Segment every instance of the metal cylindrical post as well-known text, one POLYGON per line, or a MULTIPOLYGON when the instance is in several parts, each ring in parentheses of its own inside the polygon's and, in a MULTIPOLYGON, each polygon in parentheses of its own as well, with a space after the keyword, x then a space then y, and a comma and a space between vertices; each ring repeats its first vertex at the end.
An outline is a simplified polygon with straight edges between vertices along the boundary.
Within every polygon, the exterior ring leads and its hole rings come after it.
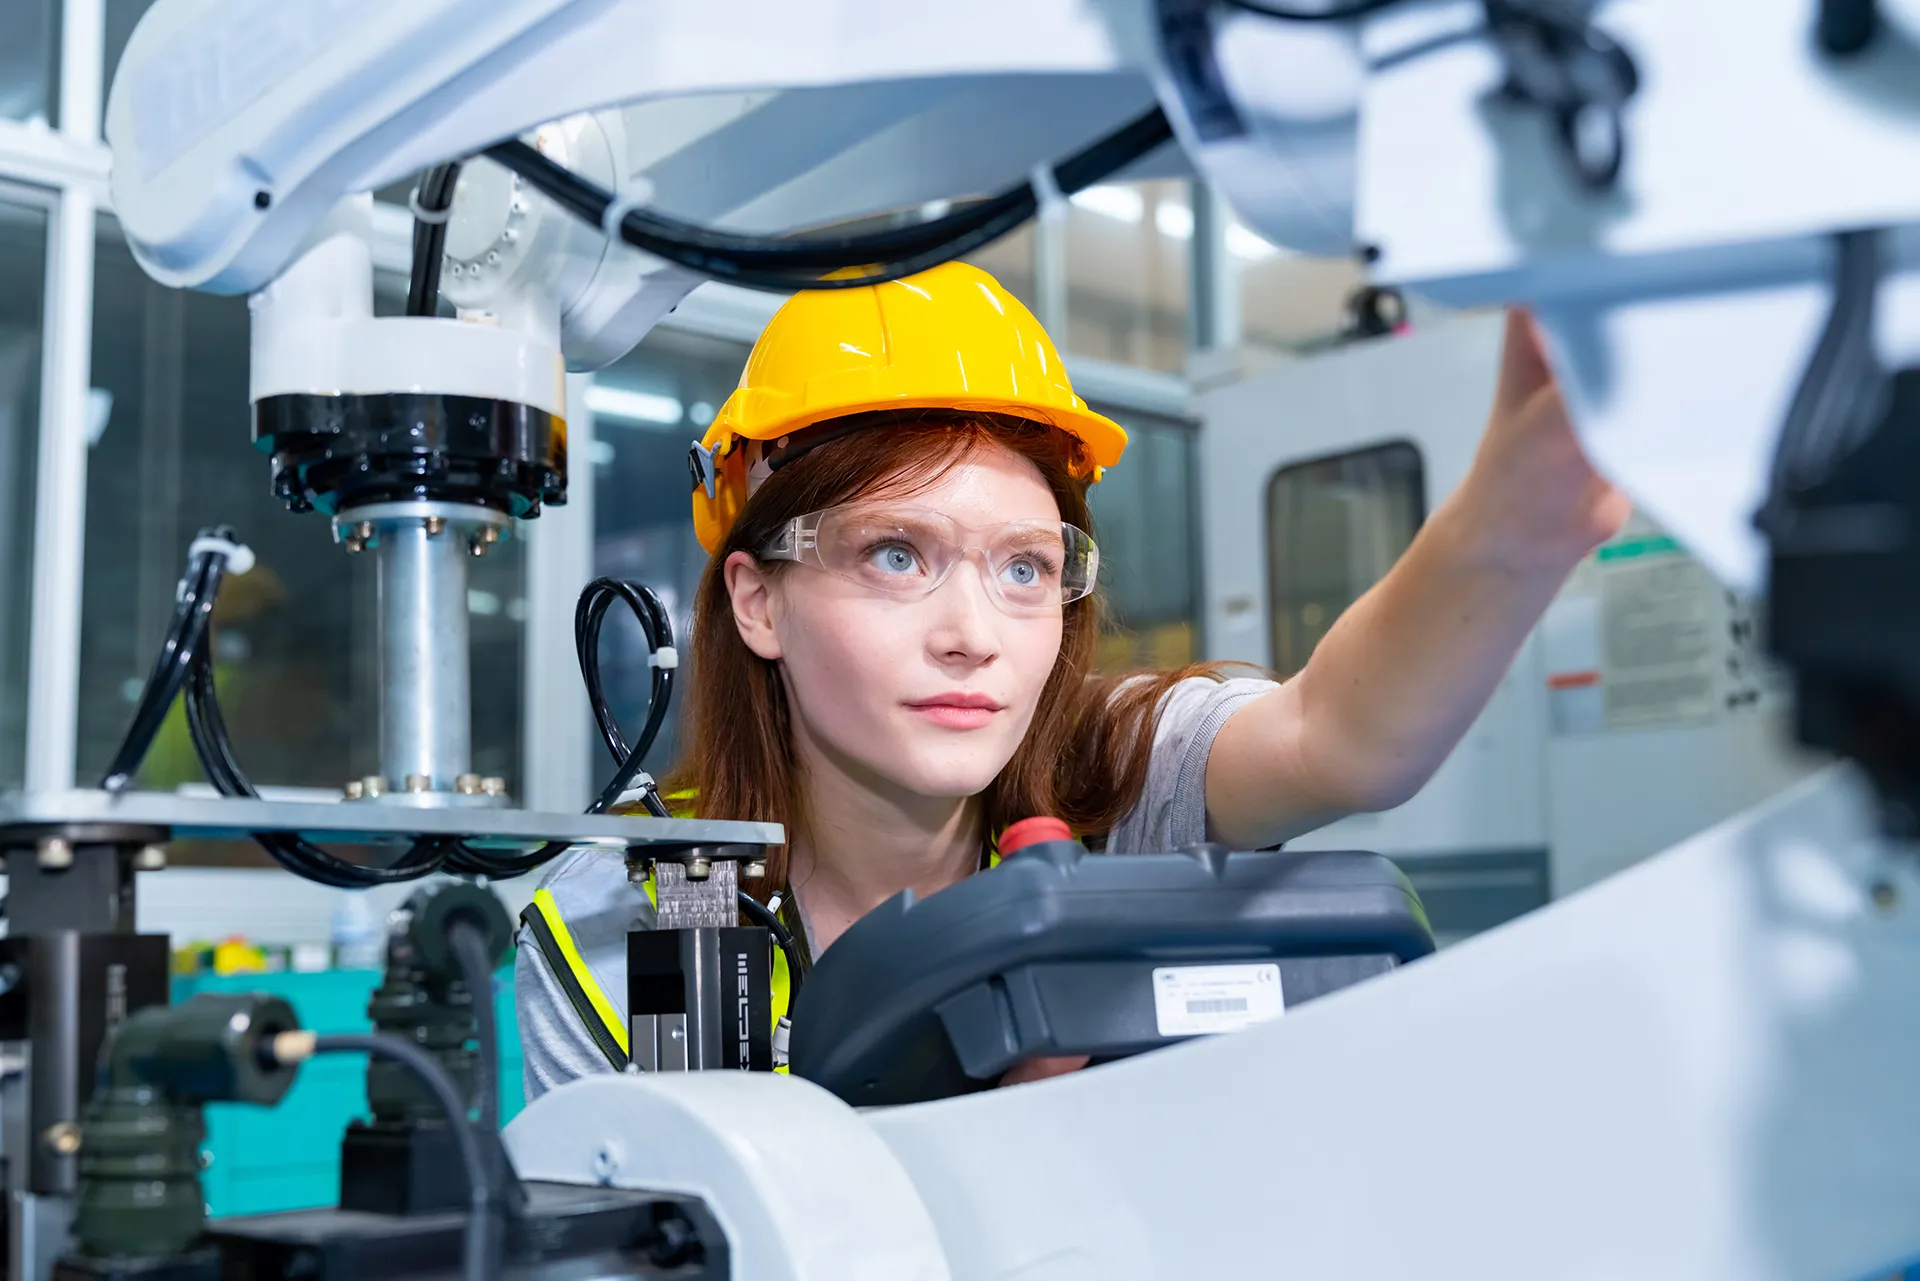
POLYGON ((416 518, 381 524, 377 534, 379 665, 382 692, 380 726, 382 774, 397 783, 413 775, 425 776, 433 791, 454 791, 458 777, 470 771, 470 665, 468 615, 468 543, 462 538, 429 532, 426 519, 416 518))

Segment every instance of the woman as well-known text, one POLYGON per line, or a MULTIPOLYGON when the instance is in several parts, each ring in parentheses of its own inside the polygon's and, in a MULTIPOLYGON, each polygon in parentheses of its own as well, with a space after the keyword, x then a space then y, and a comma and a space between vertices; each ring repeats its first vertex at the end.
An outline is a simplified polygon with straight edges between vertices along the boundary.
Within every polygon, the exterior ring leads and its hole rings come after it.
MULTIPOLYGON (((694 603, 690 747, 664 787, 705 816, 783 822, 790 841, 746 887, 764 902, 780 891, 783 915, 813 957, 868 911, 904 889, 932 894, 989 863, 995 833, 1028 815, 1056 815, 1116 853, 1167 850, 1209 839, 1246 849, 1272 846, 1344 815, 1396 806, 1421 787, 1471 724, 1567 573, 1625 520, 1628 504, 1581 455, 1529 319, 1510 315, 1493 411, 1469 478, 1434 511, 1398 565, 1331 628, 1302 672, 1285 682, 1228 677, 1209 667, 1121 679, 1089 676, 1099 617, 1087 487, 1120 458, 1126 435, 1075 397, 1056 352, 1030 313, 983 272, 957 262, 877 288, 796 294, 767 326, 734 393, 695 452, 694 520, 711 558, 694 603)), ((529 913, 516 975, 528 1094, 624 1063, 625 933, 653 915, 616 853, 583 849, 556 864, 529 913)), ((1081 1066, 1057 1059, 1014 1069, 1009 1084, 1081 1066)), ((785 962, 777 962, 776 1007, 783 1004, 785 962)))

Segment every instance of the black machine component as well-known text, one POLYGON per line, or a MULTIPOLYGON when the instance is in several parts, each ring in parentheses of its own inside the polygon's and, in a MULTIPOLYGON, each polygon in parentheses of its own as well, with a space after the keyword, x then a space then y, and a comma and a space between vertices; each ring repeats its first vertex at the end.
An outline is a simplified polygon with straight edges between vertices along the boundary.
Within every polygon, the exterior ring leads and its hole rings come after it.
MULTIPOLYGON (((720 1281, 730 1275, 726 1237, 710 1211, 698 1200, 646 1192, 529 1182, 525 1208, 508 1222, 502 1254, 503 1272, 517 1276, 671 1278, 677 1281, 720 1281)), ((322 1209, 218 1220, 208 1238, 221 1266, 193 1281, 403 1281, 452 1276, 460 1263, 465 1216, 455 1212, 393 1218, 322 1209)))
MULTIPOLYGON (((497 1085, 491 1072, 496 1048, 481 1026, 491 1027, 491 975, 511 943, 511 923, 497 897, 485 889, 466 882, 440 882, 418 889, 390 921, 387 969, 368 1006, 375 1030, 415 1044, 435 1058, 463 1098, 475 1101, 485 1119, 496 1115, 497 1085), (482 972, 470 979, 460 954, 463 935, 480 950, 482 972), (484 1053, 475 1053, 476 1036, 483 1042, 484 1053)), ((414 1072, 401 1063, 375 1059, 368 1065, 367 1086, 371 1120, 351 1122, 343 1142, 340 1203, 343 1209, 404 1215, 456 1210, 468 1204, 468 1186, 456 1142, 439 1103, 414 1072)), ((500 1171, 508 1170, 493 1124, 484 1129, 490 1157, 500 1171)))
MULTIPOLYGON (((383 1036, 316 1037, 299 1029, 286 1002, 264 994, 202 994, 179 1008, 146 1010, 126 1022, 111 1042, 78 1145, 83 1165, 75 1251, 52 1268, 55 1281, 309 1281, 500 1275, 708 1278, 727 1277, 729 1251, 719 1223, 699 1200, 634 1191, 514 1182, 517 1198, 503 1207, 493 1195, 481 1148, 469 1141, 455 1163, 471 1181, 466 1205, 428 1213, 327 1209, 207 1221, 198 1177, 203 1103, 212 1101, 279 1102, 299 1064, 318 1051, 371 1052, 397 1061, 429 1083, 444 1124, 457 1116, 464 1137, 474 1137, 444 1068, 410 1042, 383 1036)), ((461 930, 474 930, 472 911, 456 901, 418 916, 442 924, 440 953, 460 951, 461 930)), ((424 926, 409 941, 425 942, 424 926)), ((435 960, 415 957, 430 971, 435 960)))
POLYGON ((1225 1013, 1241 996, 1206 997, 1171 1010, 1157 984, 1205 981, 1207 967, 1276 967, 1280 998, 1288 1008, 1425 956, 1435 948, 1420 904, 1408 880, 1386 859, 1368 853, 1237 853, 1212 845, 1164 855, 1092 856, 1075 840, 1045 840, 926 900, 897 895, 851 927, 817 963, 794 1012, 791 1070, 857 1105, 903 1104, 988 1089, 1009 1068, 1034 1057, 1085 1054, 1099 1061, 1136 1054, 1187 1038, 1175 1028, 1190 1014, 1225 1013))
POLYGON ((760 927, 698 928, 639 930, 628 934, 629 1003, 633 1034, 629 1048, 635 1063, 645 1071, 724 1069, 771 1071, 771 936, 760 927))
POLYGON ((136 867, 154 859, 163 830, 119 824, 52 826, 36 825, 0 829, 8 881, 9 932, 0 947, 0 1041, 24 1043, 30 1068, 21 1144, 8 1146, 25 1168, 8 1167, 9 1190, 43 1196, 69 1196, 77 1189, 77 1128, 104 1041, 135 1011, 168 1003, 168 937, 134 934, 132 885, 136 867))
POLYGON ((274 492, 295 512, 317 509, 327 514, 371 503, 423 499, 490 506, 518 518, 535 514, 543 504, 563 505, 566 497, 567 437, 565 421, 526 405, 475 397, 421 393, 331 395, 286 394, 264 398, 254 405, 255 446, 271 455, 274 492))
POLYGON ((1920 368, 1884 370, 1874 348, 1874 320, 1885 232, 1857 230, 1837 237, 1832 306, 1779 437, 1768 499, 1755 520, 1771 544, 1767 623, 1769 648, 1796 679, 1796 736, 1803 742, 1856 760, 1877 789, 1883 828, 1896 839, 1920 838, 1920 607, 1920 368))
POLYGON ((697 847, 670 856, 655 855, 650 862, 657 903, 656 928, 635 930, 627 934, 629 1053, 632 1062, 648 1072, 709 1069, 772 1071, 772 934, 764 926, 738 926, 742 866, 750 877, 764 873, 759 847, 697 847))
POLYGON ((298 1030, 297 1021, 285 1000, 263 994, 208 994, 176 1007, 150 1007, 130 1017, 111 1040, 82 1126, 79 1159, 81 1188, 74 1224, 74 1239, 80 1256, 97 1259, 149 1259, 175 1256, 196 1246, 206 1223, 199 1148, 206 1134, 200 1105, 213 1100, 276 1104, 293 1081, 294 1069, 261 1055, 260 1046, 280 1033, 298 1030))

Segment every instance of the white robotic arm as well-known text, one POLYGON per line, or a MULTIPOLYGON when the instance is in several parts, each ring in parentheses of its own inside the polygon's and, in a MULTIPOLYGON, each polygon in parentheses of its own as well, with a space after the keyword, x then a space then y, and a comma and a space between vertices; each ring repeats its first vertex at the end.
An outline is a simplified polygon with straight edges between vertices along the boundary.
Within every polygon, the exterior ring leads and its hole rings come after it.
MULTIPOLYGON (((1751 530, 1783 423, 1835 423, 1899 445, 1900 369, 1920 351, 1920 246, 1889 232, 1861 305, 1836 305, 1836 234, 1920 223, 1920 0, 1401 0, 1343 28, 1259 15, 1308 0, 994 0, 932 8, 883 0, 434 2, 160 0, 135 34, 109 104, 116 208, 143 264, 166 282, 256 295, 256 400, 289 404, 341 396, 468 396, 558 415, 559 370, 614 358, 696 280, 604 237, 476 160, 449 228, 446 290, 467 320, 373 320, 351 196, 536 128, 544 152, 617 195, 697 223, 776 233, 991 191, 1160 101, 1186 153, 1257 231, 1308 248, 1365 247, 1378 277, 1463 306, 1529 301, 1547 324, 1581 432, 1600 465, 1734 585, 1757 585, 1765 549, 1751 530), (1822 367, 1860 371, 1860 333, 1895 394, 1829 412, 1807 400, 1822 367), (1583 188, 1567 161, 1575 153, 1618 124, 1619 172, 1583 188), (1861 50, 1833 52, 1814 37, 1822 21, 1864 12, 1880 26, 1861 50), (1606 111, 1565 113, 1566 143, 1539 99, 1558 73, 1606 111), (1632 60, 1630 80, 1586 85, 1567 68, 1612 67, 1589 18, 1632 60), (1557 62, 1554 40, 1599 54, 1557 62)), ((1259 1028, 1033 1087, 862 1115, 781 1077, 604 1078, 551 1092, 509 1134, 524 1175, 699 1192, 722 1218, 740 1276, 1045 1279, 1219 1275, 1837 1277, 1887 1273, 1920 1255, 1920 1096, 1911 1089, 1919 885, 1903 848, 1878 836, 1857 781, 1841 773, 1528 920, 1259 1028)), ((1887 491, 1844 490, 1772 551, 1795 574, 1836 548, 1833 607, 1858 608, 1857 581, 1911 585, 1912 474, 1889 466, 1887 491)), ((1833 677, 1865 676, 1865 703, 1902 708, 1911 638, 1848 624, 1833 677)), ((1920 775, 1898 735, 1874 773, 1885 800, 1920 775)))

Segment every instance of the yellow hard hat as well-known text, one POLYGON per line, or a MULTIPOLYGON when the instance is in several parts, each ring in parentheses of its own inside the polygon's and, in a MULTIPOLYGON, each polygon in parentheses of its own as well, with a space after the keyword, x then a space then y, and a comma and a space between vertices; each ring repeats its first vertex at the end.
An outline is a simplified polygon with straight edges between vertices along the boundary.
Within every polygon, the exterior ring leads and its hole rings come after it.
POLYGON ((853 415, 896 409, 942 409, 1011 415, 1054 426, 1081 441, 1096 471, 1118 462, 1128 439, 1122 426, 1093 411, 1074 391, 1057 350, 1033 315, 984 270, 956 260, 900 280, 869 287, 797 292, 775 313, 752 350, 738 385, 692 452, 693 512, 697 535, 709 553, 718 552, 750 494, 747 442, 778 441, 804 428, 853 415))

